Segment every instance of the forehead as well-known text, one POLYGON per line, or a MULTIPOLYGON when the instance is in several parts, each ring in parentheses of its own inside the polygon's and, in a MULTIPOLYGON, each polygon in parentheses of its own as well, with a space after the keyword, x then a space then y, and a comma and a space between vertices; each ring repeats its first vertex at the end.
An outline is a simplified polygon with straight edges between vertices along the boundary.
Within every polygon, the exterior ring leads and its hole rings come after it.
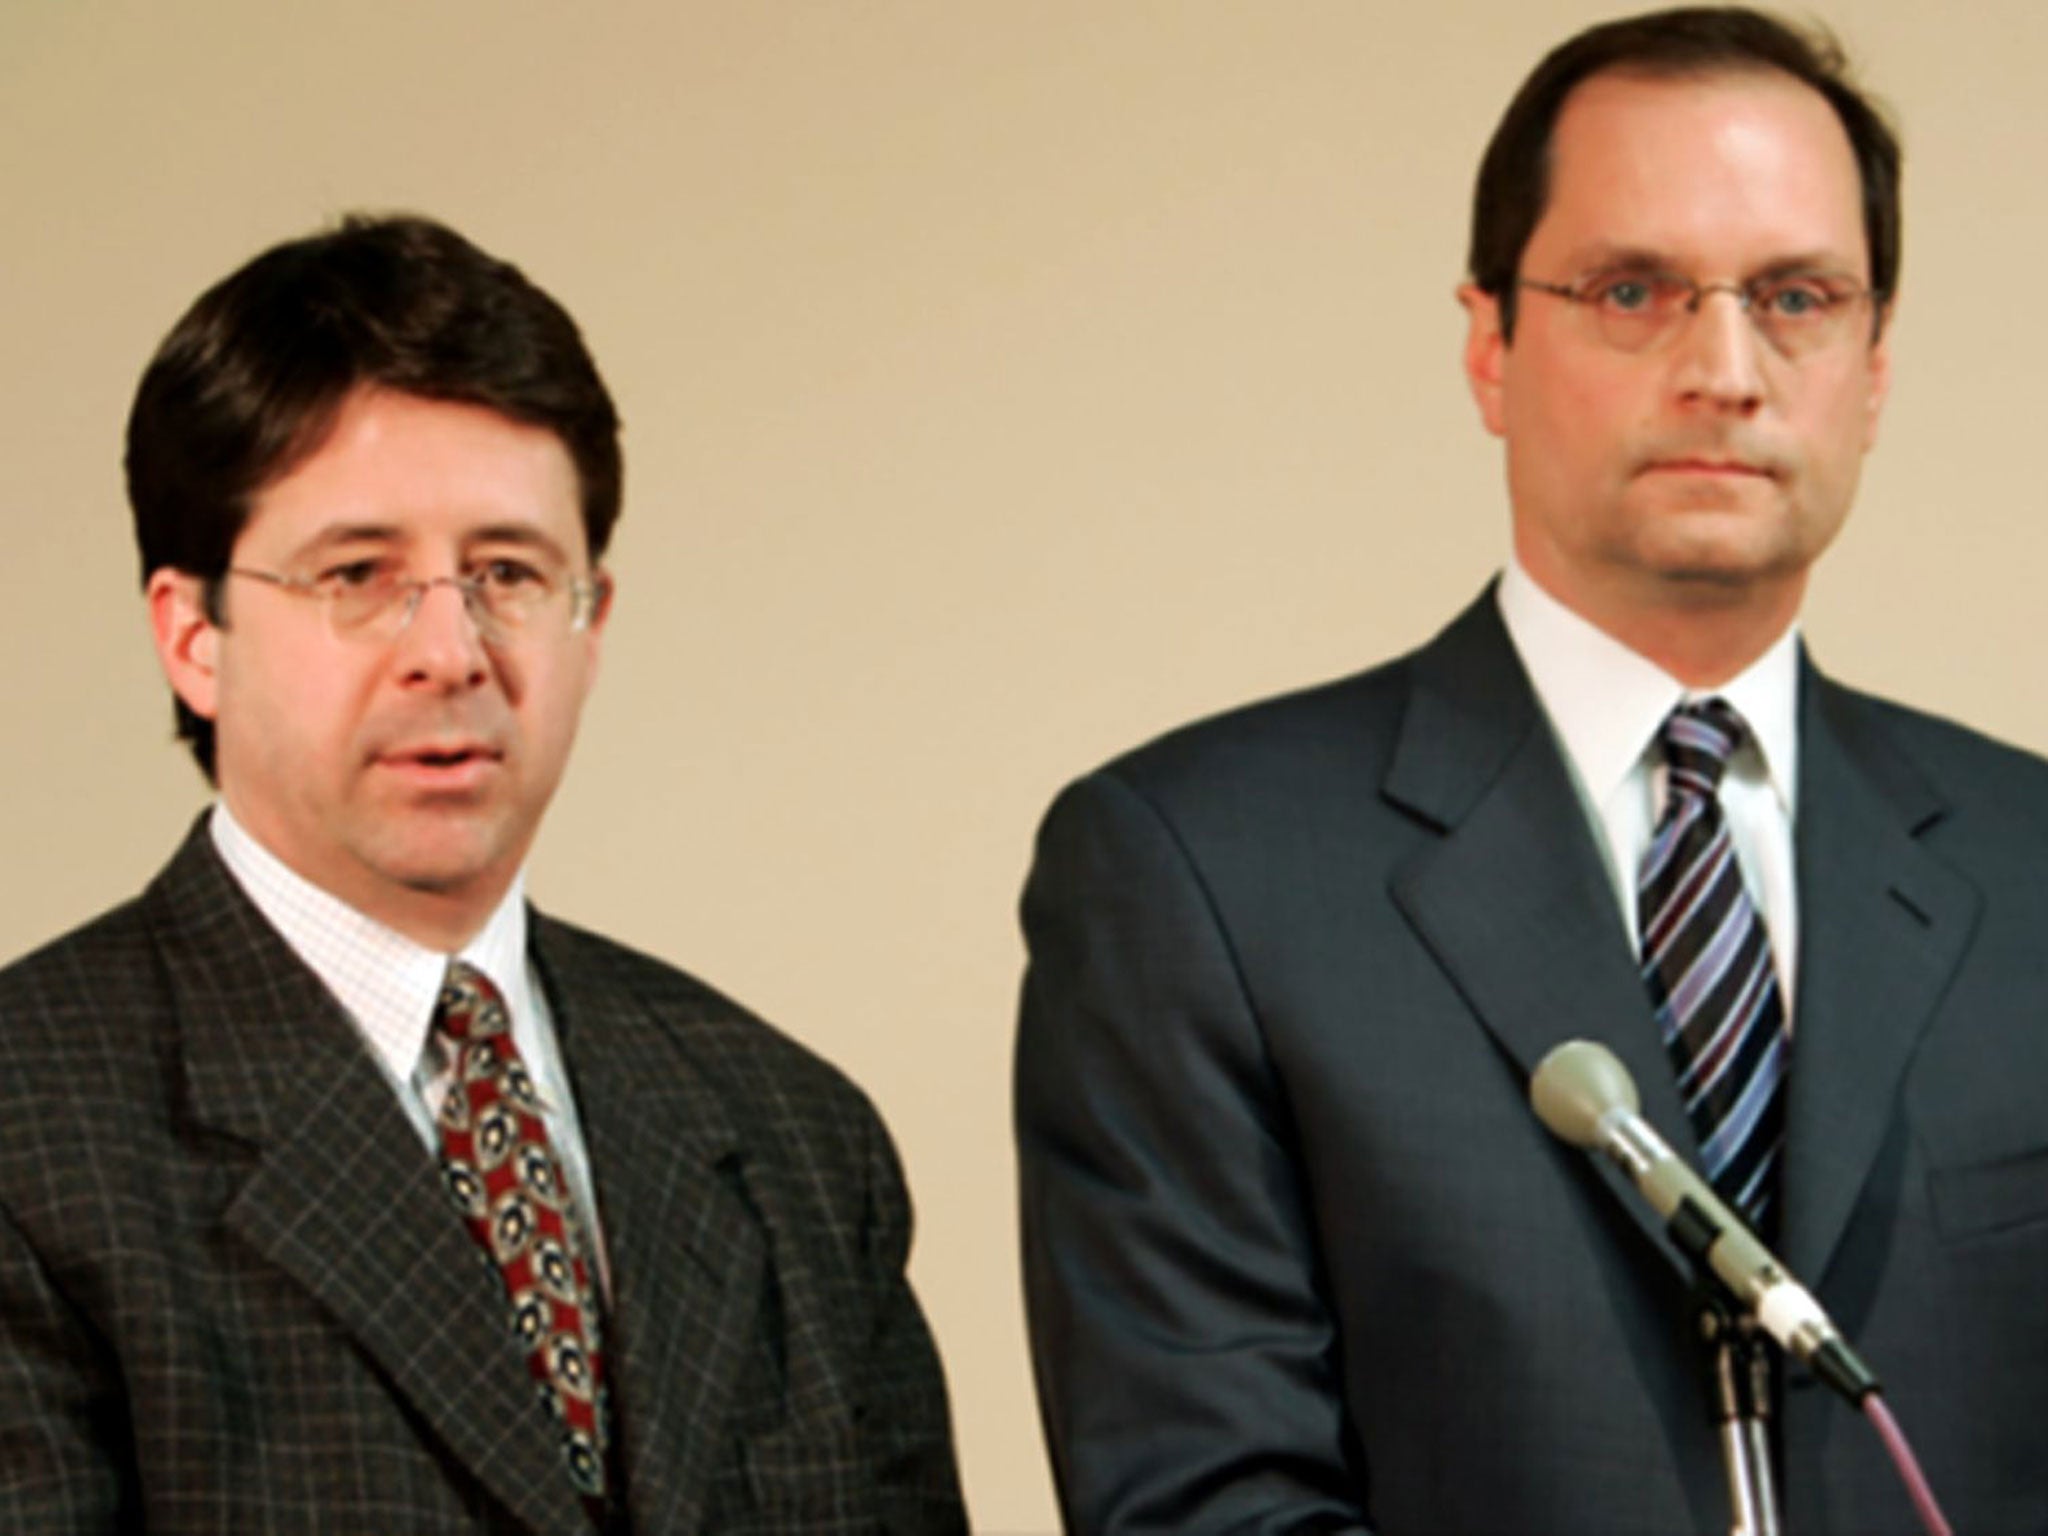
POLYGON ((343 530, 376 530, 398 540, 459 542, 490 531, 523 530, 556 543, 572 558, 585 553, 577 475, 568 452, 556 434, 477 405, 430 399, 383 389, 359 389, 345 399, 322 441, 288 470, 259 491, 237 542, 238 551, 258 548, 277 558, 343 530))
POLYGON ((1655 253, 1726 276, 1792 257, 1831 260, 1860 275, 1868 270, 1860 178, 1848 134, 1824 96, 1802 82, 1773 70, 1674 76, 1598 74, 1575 89, 1560 114, 1551 143, 1546 207, 1529 241, 1528 255, 1557 260, 1585 259, 1613 249, 1655 253))

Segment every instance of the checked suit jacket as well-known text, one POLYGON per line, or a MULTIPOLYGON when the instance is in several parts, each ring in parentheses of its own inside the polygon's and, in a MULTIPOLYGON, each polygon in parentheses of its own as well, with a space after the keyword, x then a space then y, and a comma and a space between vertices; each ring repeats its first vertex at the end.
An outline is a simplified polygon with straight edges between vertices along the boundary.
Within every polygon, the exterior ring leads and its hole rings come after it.
MULTIPOLYGON (((455 1213, 428 1154, 342 1010, 233 883, 201 826, 141 897, 0 973, 0 1532, 588 1532, 508 1326, 502 1292, 455 1213)), ((611 1264, 605 1340, 633 1532, 954 1532, 964 1530, 939 1364, 904 1273, 910 1213, 891 1145, 869 1102, 834 1070, 687 975, 537 914, 530 939, 578 1096, 611 1264)))
MULTIPOLYGON (((1023 906, 1029 948, 1017 1086, 1027 1289, 1043 1417, 1070 1526, 1098 1533, 1722 1533, 1731 1522, 1679 1258, 1602 1163, 1551 1138, 1526 1105, 1528 1074, 1555 1044, 1583 1036, 1611 1047, 1640 1085, 1646 1117, 1674 1148, 1693 1147, 1620 911, 1561 754, 1488 593, 1433 642, 1392 665, 1179 731, 1077 782, 1048 814, 1023 906)), ((1802 664, 1796 854, 1801 936, 1777 1250, 1872 1364, 1959 1532, 2048 1532, 2048 764, 1950 725, 1843 689, 1802 664)), ((1795 1370, 1779 1401, 1785 1529, 1806 1536, 1920 1528, 1870 1426, 1795 1370)))

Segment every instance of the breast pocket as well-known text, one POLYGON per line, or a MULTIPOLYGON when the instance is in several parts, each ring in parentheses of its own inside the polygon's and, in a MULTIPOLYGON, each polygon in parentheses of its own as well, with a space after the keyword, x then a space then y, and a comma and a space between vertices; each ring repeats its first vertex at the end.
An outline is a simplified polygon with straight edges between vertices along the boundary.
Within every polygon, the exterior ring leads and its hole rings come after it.
POLYGON ((2030 991, 2017 995, 1959 1000, 1955 1012, 1935 1022, 1903 1085, 1905 1114, 1926 1163, 1926 1195, 1934 1232, 1945 1242, 1965 1242, 2048 1222, 2048 1017, 2030 991))
MULTIPOLYGON (((1945 1240, 1963 1240, 2048 1220, 2048 1141, 2037 1145, 1968 1160, 1949 1162, 1937 1161, 1930 1171, 1929 1194, 1936 1227, 1945 1240)), ((2043 1116, 2048 1119, 2048 1105, 2043 1105, 2043 1116)))

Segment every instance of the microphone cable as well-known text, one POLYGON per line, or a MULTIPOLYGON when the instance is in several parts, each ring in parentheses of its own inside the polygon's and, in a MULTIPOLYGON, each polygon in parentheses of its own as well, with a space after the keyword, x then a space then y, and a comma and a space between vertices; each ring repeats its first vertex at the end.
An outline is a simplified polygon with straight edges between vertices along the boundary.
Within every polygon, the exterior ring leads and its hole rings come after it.
POLYGON ((1577 1039, 1556 1047, 1537 1066, 1529 1087, 1537 1117, 1563 1142, 1607 1155, 1665 1224, 1669 1237, 1694 1264, 1698 1280, 1717 1286, 1738 1315, 1749 1318, 1872 1422, 1929 1536, 1952 1536, 1952 1530, 1905 1436, 1883 1399, 1877 1380, 1809 1295, 1641 1118, 1639 1092, 1623 1064, 1601 1044, 1577 1039))

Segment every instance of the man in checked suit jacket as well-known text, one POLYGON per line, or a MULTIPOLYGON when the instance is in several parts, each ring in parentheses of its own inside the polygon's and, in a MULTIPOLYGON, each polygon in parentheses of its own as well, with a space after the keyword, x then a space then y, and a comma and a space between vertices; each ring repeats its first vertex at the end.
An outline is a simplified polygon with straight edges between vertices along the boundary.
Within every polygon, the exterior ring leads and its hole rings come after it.
MULTIPOLYGON (((1083 1532, 1725 1532, 1732 1521, 1680 1257, 1607 1169, 1545 1133, 1524 1097, 1537 1061, 1574 1036, 1604 1041, 1632 1072, 1653 1127, 1690 1156, 1695 1142, 1635 959, 1634 871, 1658 804, 1653 739, 1680 697, 1724 695, 1749 723, 1721 797, 1791 1005, 1785 1137, 1777 1162, 1777 1248, 1877 1371, 1958 1531, 2048 1531, 2048 877, 2048 766, 1946 723, 1843 689, 1807 663, 1793 627, 1807 571, 1845 516, 1884 395, 1898 245, 1896 144, 1823 47, 1751 11, 1684 11, 1613 22, 1563 44, 1532 75, 1496 132, 1477 186, 1465 366, 1486 427, 1506 441, 1514 557, 1506 577, 1424 648, 1375 671, 1180 730, 1076 782, 1049 813, 1023 905, 1030 956, 1016 1069, 1026 1275, 1043 1416, 1067 1520, 1083 1532)), ((1919 1528, 1871 1430, 1794 1369, 1775 1388, 1784 1529, 1819 1533, 1919 1528)))
POLYGON ((220 799, 142 896, 0 973, 0 1530, 178 1532, 950 1532, 964 1529, 939 1365, 905 1276, 909 1207, 888 1136, 864 1096, 835 1071, 688 975, 526 909, 520 872, 593 677, 611 587, 599 564, 619 506, 620 466, 614 408, 569 316, 517 271, 428 220, 359 220, 267 252, 205 294, 173 330, 144 377, 129 425, 128 473, 155 641, 187 736, 220 799), (581 1500, 511 1324, 506 1281, 466 1228, 437 1168, 435 1117, 453 1069, 429 1029, 448 956, 475 963, 509 1001, 512 1039, 535 1086, 599 1292, 610 1445, 603 1498, 581 1500))

